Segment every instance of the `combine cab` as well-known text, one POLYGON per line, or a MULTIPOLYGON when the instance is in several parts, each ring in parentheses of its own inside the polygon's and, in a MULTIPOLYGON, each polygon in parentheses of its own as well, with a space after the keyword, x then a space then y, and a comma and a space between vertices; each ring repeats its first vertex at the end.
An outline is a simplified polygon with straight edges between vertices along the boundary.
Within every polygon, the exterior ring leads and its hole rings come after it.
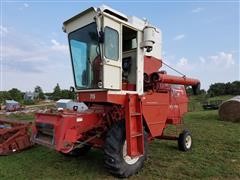
POLYGON ((188 98, 186 94, 185 86, 192 86, 195 91, 199 88, 199 80, 188 78, 185 76, 175 76, 169 75, 164 71, 160 71, 163 63, 161 49, 162 43, 160 30, 147 22, 135 17, 129 17, 117 11, 105 6, 98 8, 90 8, 66 21, 63 24, 63 29, 68 35, 75 87, 74 89, 77 95, 77 101, 86 104, 88 108, 84 111, 80 112, 75 108, 71 111, 62 110, 55 113, 40 113, 36 114, 36 125, 35 142, 48 147, 53 148, 64 155, 71 156, 83 155, 92 148, 99 148, 104 150, 104 163, 109 172, 119 177, 127 177, 134 174, 141 169, 147 156, 148 144, 152 139, 162 139, 177 140, 179 149, 183 151, 187 151, 191 149, 192 141, 191 133, 183 127, 183 115, 187 112, 188 102, 188 98), (169 124, 175 125, 179 132, 173 136, 166 136, 164 131, 169 124))

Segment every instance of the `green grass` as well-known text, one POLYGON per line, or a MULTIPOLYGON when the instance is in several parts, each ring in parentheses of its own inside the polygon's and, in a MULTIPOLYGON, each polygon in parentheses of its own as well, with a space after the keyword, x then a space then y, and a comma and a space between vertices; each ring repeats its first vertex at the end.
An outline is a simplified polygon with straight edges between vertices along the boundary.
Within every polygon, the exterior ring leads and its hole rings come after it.
POLYGON ((223 100, 224 101, 229 99, 235 96, 231 95, 223 95, 225 96, 220 96, 210 97, 209 100, 223 100))
MULTIPOLYGON (((240 125, 236 123, 226 122, 218 120, 217 111, 200 111, 188 113, 185 119, 186 126, 192 131, 194 142, 192 150, 186 153, 178 151, 176 141, 156 140, 151 143, 149 147, 148 159, 145 163, 144 169, 136 175, 131 177, 130 179, 203 179, 240 179, 240 125)), ((115 179, 107 173, 103 166, 103 153, 98 150, 93 150, 84 157, 76 158, 68 158, 52 150, 37 145, 32 148, 13 155, 0 157, 0 179, 115 179)))

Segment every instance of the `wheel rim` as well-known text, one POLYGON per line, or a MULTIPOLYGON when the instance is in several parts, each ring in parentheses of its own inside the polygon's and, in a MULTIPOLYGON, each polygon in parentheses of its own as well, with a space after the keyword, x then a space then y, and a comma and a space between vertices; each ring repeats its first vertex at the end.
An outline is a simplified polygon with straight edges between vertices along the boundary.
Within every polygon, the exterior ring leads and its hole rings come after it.
POLYGON ((126 163, 131 165, 136 163, 138 161, 139 157, 137 157, 131 158, 131 157, 127 155, 127 144, 125 140, 123 147, 123 158, 126 163))
POLYGON ((185 145, 187 149, 190 149, 192 143, 192 139, 190 135, 187 135, 185 139, 185 145))

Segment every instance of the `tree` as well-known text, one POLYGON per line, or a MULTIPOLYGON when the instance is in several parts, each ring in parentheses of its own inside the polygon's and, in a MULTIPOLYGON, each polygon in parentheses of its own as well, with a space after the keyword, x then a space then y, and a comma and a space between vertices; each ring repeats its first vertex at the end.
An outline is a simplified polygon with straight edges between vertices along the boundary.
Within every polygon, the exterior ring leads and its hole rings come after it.
POLYGON ((216 83, 211 85, 208 91, 208 95, 211 96, 229 95, 240 95, 240 81, 234 81, 233 83, 229 82, 225 84, 226 83, 216 83))
POLYGON ((225 93, 227 94, 231 94, 232 92, 232 84, 229 82, 225 84, 225 93))
POLYGON ((7 91, 0 91, 0 104, 4 103, 6 101, 4 100, 11 99, 12 99, 10 93, 7 91))
POLYGON ((199 94, 206 95, 206 90, 205 89, 201 89, 200 92, 201 93, 199 94))
POLYGON ((65 90, 67 89, 61 91, 61 98, 66 99, 75 99, 75 93, 70 91, 71 90, 65 90))
POLYGON ((54 89, 52 96, 55 101, 60 99, 61 97, 61 90, 59 85, 58 82, 54 89))
POLYGON ((208 92, 208 93, 211 97, 216 96, 224 95, 226 94, 225 91, 225 84, 223 83, 214 83, 216 84, 211 84, 209 89, 208 92))
POLYGON ((7 92, 10 94, 11 99, 18 101, 22 101, 23 99, 23 93, 19 90, 16 88, 13 88, 7 92))
POLYGON ((36 86, 34 90, 35 94, 36 93, 38 97, 38 99, 44 100, 45 98, 42 88, 40 86, 36 86))
POLYGON ((240 81, 235 81, 231 83, 231 94, 234 95, 240 95, 240 81))

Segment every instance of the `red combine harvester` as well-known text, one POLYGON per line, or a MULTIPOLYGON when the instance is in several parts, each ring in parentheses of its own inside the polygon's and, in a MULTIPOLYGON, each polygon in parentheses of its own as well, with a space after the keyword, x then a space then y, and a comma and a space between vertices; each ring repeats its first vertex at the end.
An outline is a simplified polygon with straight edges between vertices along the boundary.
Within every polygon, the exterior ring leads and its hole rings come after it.
POLYGON ((109 172, 119 177, 127 177, 134 174, 141 169, 147 156, 148 144, 153 139, 163 139, 178 140, 179 149, 183 151, 187 151, 191 148, 192 142, 192 138, 190 132, 183 128, 183 115, 187 112, 188 106, 188 98, 186 94, 185 86, 192 86, 195 91, 199 88, 200 83, 199 80, 183 77, 169 75, 164 71, 159 71, 163 64, 161 50, 161 31, 147 22, 135 17, 129 17, 106 6, 102 6, 99 8, 90 8, 66 21, 63 24, 63 29, 68 35, 73 72, 75 85, 72 89, 76 91, 78 101, 85 103, 88 107, 86 111, 81 111, 75 107, 70 111, 61 110, 55 113, 36 113, 36 130, 34 142, 52 148, 61 153, 67 155, 75 156, 82 155, 87 152, 93 147, 103 149, 104 153, 104 163, 109 172), (164 131, 169 124, 176 125, 176 128, 181 127, 180 133, 173 136, 165 136, 164 131))

